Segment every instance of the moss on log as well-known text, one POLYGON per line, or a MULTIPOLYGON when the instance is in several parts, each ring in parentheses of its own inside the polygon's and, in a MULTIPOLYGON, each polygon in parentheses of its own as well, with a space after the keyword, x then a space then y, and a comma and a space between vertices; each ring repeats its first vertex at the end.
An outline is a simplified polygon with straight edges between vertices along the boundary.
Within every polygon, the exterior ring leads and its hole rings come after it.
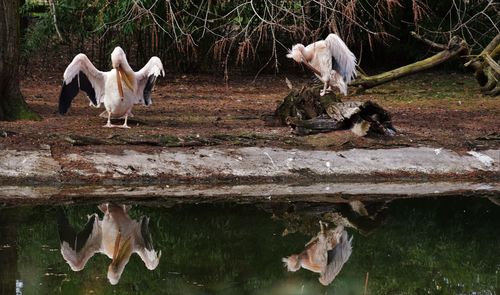
POLYGON ((453 58, 457 57, 469 51, 469 47, 468 44, 460 38, 455 36, 449 42, 446 49, 428 58, 387 72, 371 76, 360 75, 356 80, 352 81, 349 85, 359 87, 359 92, 400 78, 406 76, 431 68, 453 58))
POLYGON ((304 135, 341 130, 351 129, 357 134, 362 136, 367 135, 382 135, 391 136, 395 134, 395 130, 392 124, 389 113, 377 104, 370 101, 360 102, 341 102, 339 98, 334 94, 330 93, 322 97, 319 94, 322 86, 316 86, 308 87, 304 86, 301 90, 292 89, 275 111, 275 118, 283 125, 287 125, 293 128, 295 133, 299 135, 304 135))
POLYGON ((279 119, 280 123, 283 125, 287 124, 288 117, 293 117, 305 120, 315 118, 322 114, 326 113, 326 109, 332 104, 341 101, 334 93, 329 93, 322 97, 318 96, 321 88, 322 90, 322 86, 313 86, 309 87, 303 86, 300 90, 292 89, 275 111, 275 117, 279 119))

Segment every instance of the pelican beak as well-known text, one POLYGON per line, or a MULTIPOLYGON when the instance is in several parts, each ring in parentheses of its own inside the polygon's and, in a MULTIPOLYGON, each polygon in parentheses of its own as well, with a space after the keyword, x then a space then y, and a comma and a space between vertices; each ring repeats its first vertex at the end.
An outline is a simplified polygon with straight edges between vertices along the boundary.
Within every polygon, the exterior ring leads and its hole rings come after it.
POLYGON ((121 241, 121 234, 119 233, 115 241, 115 245, 113 254, 113 258, 111 264, 112 268, 117 268, 122 262, 124 260, 130 255, 132 246, 131 243, 131 239, 130 237, 125 240, 122 245, 120 245, 121 241))
POLYGON ((128 88, 133 92, 134 92, 134 89, 132 81, 133 81, 133 77, 131 77, 120 67, 122 66, 119 66, 116 68, 117 72, 117 81, 119 93, 121 98, 123 98, 123 88, 121 82, 123 80, 128 88))
POLYGON ((123 89, 121 81, 122 80, 121 75, 122 77, 122 71, 120 67, 118 67, 116 68, 117 74, 116 73, 118 89, 120 97, 121 98, 123 99, 124 95, 123 94, 123 89))

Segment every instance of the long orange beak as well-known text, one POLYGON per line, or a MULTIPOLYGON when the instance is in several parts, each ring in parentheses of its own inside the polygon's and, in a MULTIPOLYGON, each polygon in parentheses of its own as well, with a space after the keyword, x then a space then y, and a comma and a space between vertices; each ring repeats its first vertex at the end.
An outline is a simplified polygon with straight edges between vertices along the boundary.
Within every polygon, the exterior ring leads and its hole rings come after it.
POLYGON ((134 89, 131 77, 128 76, 126 72, 121 69, 121 67, 118 67, 116 68, 117 72, 117 78, 118 90, 121 98, 123 98, 123 87, 121 81, 123 80, 128 88, 133 91, 134 91, 134 89))
POLYGON ((121 75, 121 70, 119 66, 116 70, 117 71, 116 78, 117 76, 117 81, 118 89, 120 97, 121 98, 123 99, 124 95, 123 94, 123 90, 121 80, 122 80, 121 75))
POLYGON ((115 243, 114 251, 113 252, 113 258, 111 264, 112 266, 116 266, 120 264, 122 260, 124 260, 131 251, 131 239, 130 237, 124 241, 122 245, 120 247, 121 239, 121 233, 119 233, 116 238, 115 243))

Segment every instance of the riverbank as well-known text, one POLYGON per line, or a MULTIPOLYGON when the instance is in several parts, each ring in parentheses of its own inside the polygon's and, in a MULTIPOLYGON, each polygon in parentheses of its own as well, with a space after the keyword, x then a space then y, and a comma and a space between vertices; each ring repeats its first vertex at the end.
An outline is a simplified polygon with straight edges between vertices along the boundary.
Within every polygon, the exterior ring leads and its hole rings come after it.
POLYGON ((286 149, 265 147, 220 148, 158 149, 154 152, 144 152, 130 147, 113 153, 79 149, 67 150, 65 154, 53 155, 50 146, 45 145, 42 149, 28 151, 4 150, 0 157, 0 178, 4 184, 23 184, 36 183, 56 185, 89 183, 96 184, 137 184, 216 183, 268 183, 278 180, 282 182, 355 181, 414 181, 431 179, 436 181, 443 180, 478 180, 494 182, 499 180, 500 149, 492 149, 479 152, 471 151, 460 153, 440 148, 421 147, 414 148, 374 149, 354 149, 339 151, 286 149))

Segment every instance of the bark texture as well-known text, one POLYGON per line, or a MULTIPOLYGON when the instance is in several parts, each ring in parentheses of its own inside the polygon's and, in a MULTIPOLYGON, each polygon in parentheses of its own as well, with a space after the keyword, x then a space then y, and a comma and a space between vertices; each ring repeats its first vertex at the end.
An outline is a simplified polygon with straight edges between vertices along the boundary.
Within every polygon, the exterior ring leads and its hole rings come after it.
POLYGON ((24 100, 19 87, 19 62, 20 54, 19 50, 20 46, 20 4, 19 0, 0 0, 0 93, 0 120, 33 119, 39 119, 39 116, 30 109, 24 100))
POLYGON ((319 95, 322 86, 304 87, 300 90, 292 89, 275 111, 275 118, 283 125, 291 126, 296 134, 301 135, 306 135, 325 132, 350 129, 356 134, 361 136, 368 135, 380 135, 391 136, 395 134, 395 130, 392 124, 390 114, 377 104, 370 101, 360 102, 351 101, 347 102, 342 102, 332 93, 322 96, 319 95))
POLYGON ((496 96, 500 94, 500 67, 498 63, 500 62, 500 34, 497 35, 485 48, 479 55, 469 60, 465 65, 466 67, 474 72, 477 81, 481 88, 482 92, 488 95, 496 96))
POLYGON ((376 75, 368 76, 360 74, 358 78, 348 85, 358 87, 358 91, 362 91, 400 78, 409 75, 431 68, 453 58, 458 57, 468 52, 469 48, 468 44, 460 38, 455 36, 449 42, 444 50, 428 58, 393 70, 376 75))
POLYGON ((371 76, 366 75, 362 71, 358 71, 358 78, 348 85, 358 87, 358 93, 365 90, 400 78, 409 75, 434 67, 446 61, 454 58, 461 57, 466 61, 465 66, 475 73, 475 77, 483 93, 487 95, 496 96, 500 94, 500 34, 497 35, 484 49, 479 55, 472 57, 469 55, 470 49, 469 45, 459 37, 455 36, 451 38, 447 45, 433 42, 413 32, 412 36, 433 48, 441 51, 430 57, 420 61, 389 71, 379 74, 371 76))

